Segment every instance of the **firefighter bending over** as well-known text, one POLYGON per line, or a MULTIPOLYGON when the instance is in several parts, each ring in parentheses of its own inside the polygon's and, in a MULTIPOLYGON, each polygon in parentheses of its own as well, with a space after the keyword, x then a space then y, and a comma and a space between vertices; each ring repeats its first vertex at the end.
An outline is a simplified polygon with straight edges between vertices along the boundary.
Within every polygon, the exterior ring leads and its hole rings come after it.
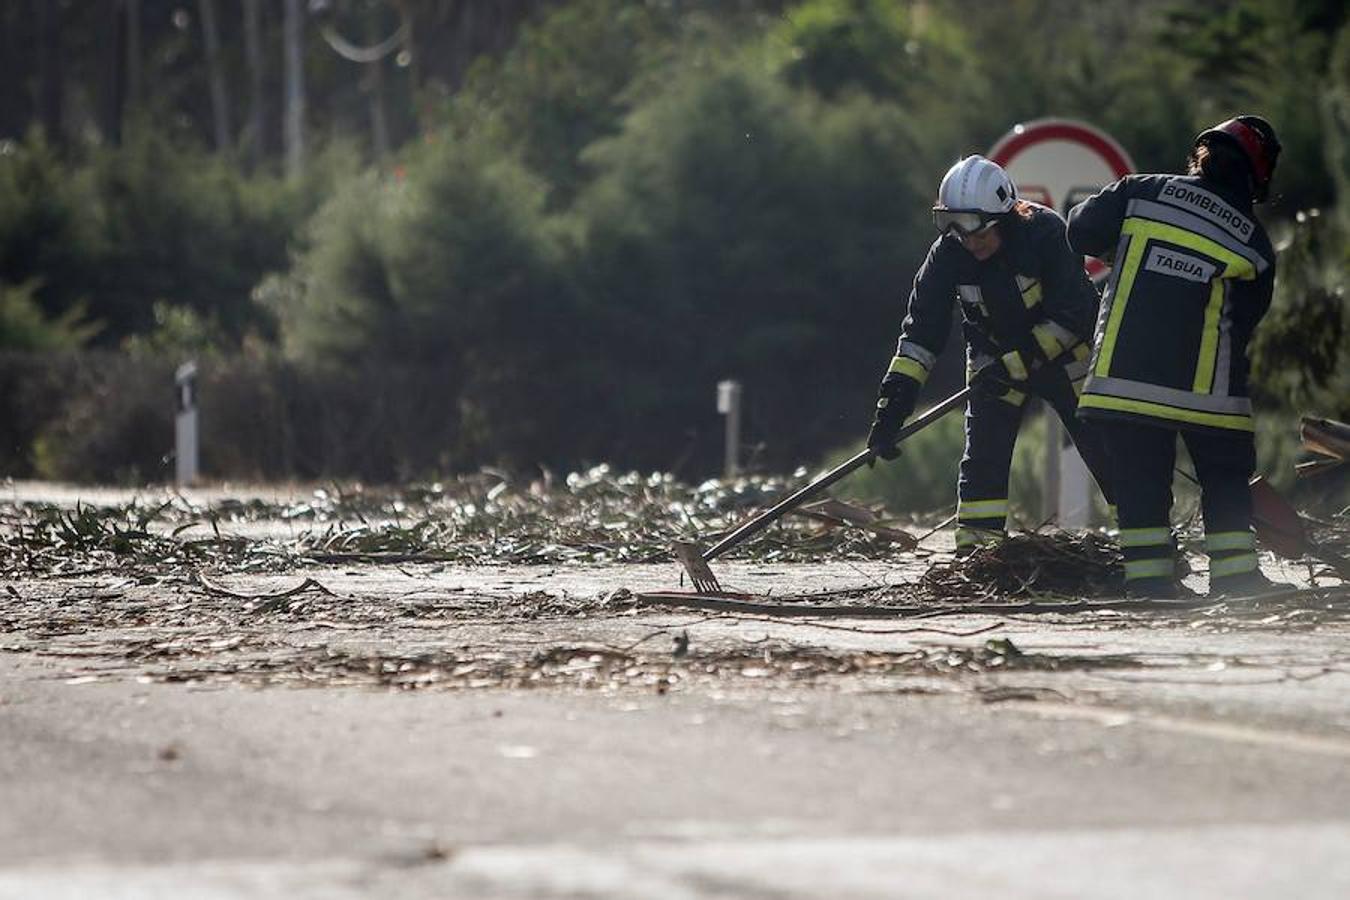
POLYGON ((1081 256, 1073 255, 1065 240, 1065 222, 1054 210, 1017 198, 1014 186, 1000 166, 978 155, 959 160, 942 179, 932 217, 939 233, 914 281, 895 356, 881 383, 868 447, 887 460, 899 455, 895 437, 916 405, 918 394, 947 339, 957 300, 961 309, 968 364, 967 377, 973 389, 965 414, 965 445, 958 485, 958 554, 1003 536, 1007 518, 1009 469, 1027 397, 1038 396, 1054 407, 1109 502, 1113 501, 1106 453, 1095 426, 1075 418, 1076 403, 1090 350, 1088 344, 1099 296, 1084 272, 1081 256))

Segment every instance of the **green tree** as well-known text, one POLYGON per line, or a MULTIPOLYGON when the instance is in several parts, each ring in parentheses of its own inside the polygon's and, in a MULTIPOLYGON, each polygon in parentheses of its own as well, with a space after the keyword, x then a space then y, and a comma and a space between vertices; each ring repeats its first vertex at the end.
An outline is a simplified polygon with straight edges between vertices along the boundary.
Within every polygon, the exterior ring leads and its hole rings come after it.
POLYGON ((0 350, 39 351, 76 349, 86 344, 98 332, 98 326, 84 321, 84 309, 78 304, 54 319, 45 316, 35 296, 38 284, 32 281, 14 287, 0 282, 0 350))
MULTIPOLYGON (((771 459, 780 464, 864 426, 870 392, 889 350, 900 313, 896 300, 929 239, 926 213, 929 177, 910 166, 916 139, 899 109, 861 97, 830 104, 791 90, 754 56, 683 74, 626 118, 621 134, 591 147, 585 156, 598 173, 578 207, 583 227, 583 284, 613 364, 623 374, 609 399, 633 423, 635 436, 670 431, 666 422, 707 423, 695 439, 703 461, 716 449, 716 423, 709 410, 712 385, 722 377, 740 377, 747 385, 751 430, 771 441, 771 459)), ((668 466, 685 448, 648 446, 642 457, 668 466)))
POLYGON ((24 142, 0 141, 0 283, 35 285, 28 296, 45 317, 59 317, 88 299, 89 287, 95 275, 99 255, 97 230, 86 211, 95 204, 87 184, 74 176, 40 132, 33 131, 24 142))
POLYGON ((550 203, 556 208, 568 205, 590 176, 582 160, 582 151, 591 143, 616 133, 625 115, 645 97, 661 91, 670 73, 735 54, 738 45, 764 26, 763 9, 777 6, 771 2, 696 0, 677 4, 620 0, 574 0, 522 28, 515 43, 502 56, 481 55, 468 72, 463 88, 448 99, 444 114, 457 137, 484 136, 513 151, 550 186, 550 203))
POLYGON ((307 244, 289 278, 272 280, 261 293, 279 318, 287 352, 313 364, 348 365, 377 359, 395 365, 451 362, 459 374, 460 394, 445 397, 447 414, 462 417, 463 453, 530 463, 526 450, 542 449, 541 461, 558 462, 564 449, 556 437, 569 429, 568 408, 576 387, 566 376, 575 345, 562 336, 586 325, 574 315, 559 226, 544 213, 546 187, 510 154, 483 141, 454 142, 441 138, 408 157, 401 181, 370 173, 346 185, 313 219, 307 244))

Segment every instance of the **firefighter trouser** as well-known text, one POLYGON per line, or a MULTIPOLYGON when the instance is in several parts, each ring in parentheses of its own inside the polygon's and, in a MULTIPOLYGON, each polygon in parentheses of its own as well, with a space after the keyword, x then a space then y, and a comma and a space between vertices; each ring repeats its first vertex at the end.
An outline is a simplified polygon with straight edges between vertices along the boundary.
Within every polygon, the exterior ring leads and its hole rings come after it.
MULTIPOLYGON (((1170 525, 1177 430, 1122 422, 1101 423, 1111 460, 1114 483, 1118 489, 1118 517, 1128 593, 1142 596, 1168 596, 1173 590, 1174 545, 1170 525)), ((1194 463, 1201 489, 1211 592, 1224 592, 1225 586, 1239 584, 1259 570, 1252 527, 1252 500, 1248 484, 1255 467, 1254 437, 1251 433, 1185 432, 1180 432, 1194 463)))
POLYGON ((1114 503, 1109 460, 1099 424, 1078 419, 1076 415, 1077 398, 1072 384, 1062 367, 1056 366, 1033 373, 1024 390, 1005 391, 1002 387, 978 385, 967 402, 965 421, 965 449, 960 465, 958 496, 957 549, 967 549, 1000 538, 1006 527, 1009 475, 1016 439, 1024 413, 1027 395, 1038 396, 1054 408, 1108 502, 1114 503))

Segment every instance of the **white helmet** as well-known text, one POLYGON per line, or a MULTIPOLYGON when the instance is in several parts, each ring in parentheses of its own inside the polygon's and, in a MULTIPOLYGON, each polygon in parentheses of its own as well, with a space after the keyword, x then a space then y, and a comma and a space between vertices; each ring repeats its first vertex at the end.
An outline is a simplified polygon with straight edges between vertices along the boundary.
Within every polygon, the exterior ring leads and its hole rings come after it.
POLYGON ((961 159, 948 170, 940 184, 937 202, 933 208, 935 225, 944 233, 951 229, 963 233, 971 233, 986 227, 1012 210, 1016 199, 1016 189, 1004 170, 998 165, 982 156, 973 155, 961 159))
POLYGON ((982 211, 993 214, 1003 214, 1012 210, 1016 197, 1016 189, 1004 170, 997 164, 979 155, 971 155, 962 159, 952 166, 944 176, 940 185, 936 207, 954 210, 982 211))

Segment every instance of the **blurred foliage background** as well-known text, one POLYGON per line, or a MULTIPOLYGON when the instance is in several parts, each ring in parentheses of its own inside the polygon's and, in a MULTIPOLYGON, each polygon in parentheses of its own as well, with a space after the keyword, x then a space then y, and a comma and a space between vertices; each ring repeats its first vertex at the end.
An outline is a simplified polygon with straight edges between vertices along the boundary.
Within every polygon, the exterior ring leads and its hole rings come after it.
MULTIPOLYGON (((1241 111, 1270 117, 1285 142, 1273 201, 1262 213, 1281 251, 1275 306, 1253 349, 1262 419, 1262 466, 1283 476, 1294 453, 1297 412, 1350 418, 1346 285, 1350 248, 1350 15, 1336 0, 1105 0, 1089 4, 1059 0, 288 0, 281 2, 0 0, 0 350, 6 399, 0 474, 95 479, 162 479, 172 442, 167 371, 187 357, 202 360, 208 474, 223 477, 353 477, 388 480, 492 465, 565 468, 601 461, 701 478, 719 467, 722 425, 712 402, 718 379, 745 383, 747 464, 782 471, 860 444, 914 271, 932 237, 927 210, 940 175, 958 155, 983 150, 1017 122, 1050 115, 1083 118, 1113 133, 1144 170, 1177 171, 1199 129, 1241 111)), ((953 418, 859 488, 900 508, 931 509, 950 502, 961 431, 953 418)), ((1019 453, 1018 492, 1034 493, 1034 430, 1019 453)), ((952 351, 929 390, 954 389, 961 365, 952 351)))

